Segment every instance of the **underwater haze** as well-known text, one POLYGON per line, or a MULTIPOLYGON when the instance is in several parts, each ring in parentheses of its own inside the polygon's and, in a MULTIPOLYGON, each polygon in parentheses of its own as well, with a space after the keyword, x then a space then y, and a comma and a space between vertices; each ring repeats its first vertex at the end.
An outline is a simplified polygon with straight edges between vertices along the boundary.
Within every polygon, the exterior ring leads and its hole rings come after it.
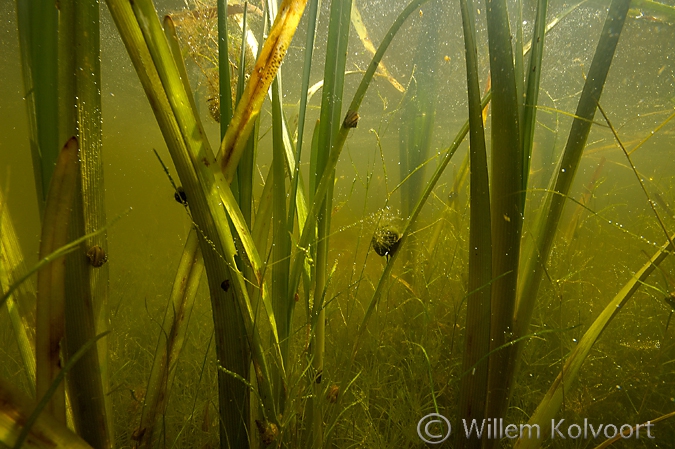
POLYGON ((675 112, 675 0, 497 0, 485 1, 403 0, 228 0, 107 0, 96 7, 101 17, 83 24, 67 14, 87 9, 80 0, 59 0, 58 14, 34 0, 0 1, 0 292, 0 403, 0 442, 11 448, 52 382, 56 392, 36 414, 25 445, 47 447, 36 435, 45 432, 57 447, 263 448, 539 448, 670 448, 675 440, 675 112), (78 140, 73 199, 59 191, 57 158, 72 135, 78 140), (91 100, 82 102, 85 81, 76 74, 90 68, 101 119, 89 124, 91 100), (42 258, 86 234, 69 252, 37 267, 42 258), (367 71, 379 47, 391 42, 380 62, 367 71), (83 43, 100 32, 100 54, 83 43), (58 40, 50 70, 48 36, 58 40), (298 24, 268 16, 278 8, 298 24), (61 216, 50 218, 50 204, 61 203, 61 216), (250 97, 245 83, 262 85, 250 97), (39 338, 54 338, 46 352, 39 338))

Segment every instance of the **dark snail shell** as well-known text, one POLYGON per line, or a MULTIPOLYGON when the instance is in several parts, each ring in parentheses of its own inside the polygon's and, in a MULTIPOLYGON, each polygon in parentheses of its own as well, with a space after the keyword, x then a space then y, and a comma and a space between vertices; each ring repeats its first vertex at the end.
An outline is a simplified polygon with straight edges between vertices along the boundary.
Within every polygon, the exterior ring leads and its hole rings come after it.
POLYGON ((359 114, 356 111, 350 110, 347 113, 343 122, 343 127, 346 128, 356 128, 358 124, 360 118, 359 114))
POLYGON ((377 229, 371 241, 371 243, 373 248, 378 255, 383 257, 391 255, 395 252, 399 245, 401 237, 398 231, 390 227, 384 227, 377 229))
POLYGON ((335 384, 334 384, 330 386, 330 387, 327 394, 327 399, 329 403, 336 403, 338 398, 339 392, 339 386, 335 384))
POLYGON ((101 267, 107 260, 107 255, 104 249, 97 245, 95 245, 88 249, 86 254, 89 264, 95 268, 101 267))
POLYGON ((187 204, 187 196, 183 188, 183 187, 180 186, 176 188, 176 192, 174 194, 174 198, 177 202, 182 204, 185 205, 187 204))
POLYGON ((277 425, 273 423, 265 421, 255 420, 256 425, 260 434, 261 441, 265 447, 269 445, 275 441, 279 435, 279 431, 277 425))

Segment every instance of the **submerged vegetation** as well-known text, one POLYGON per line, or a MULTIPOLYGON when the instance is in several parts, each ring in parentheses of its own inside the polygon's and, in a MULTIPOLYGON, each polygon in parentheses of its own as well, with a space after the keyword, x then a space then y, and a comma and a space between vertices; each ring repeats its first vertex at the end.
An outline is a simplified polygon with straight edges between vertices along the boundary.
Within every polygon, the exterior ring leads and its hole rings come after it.
MULTIPOLYGON (((37 0, 15 0, 29 139, 16 145, 31 154, 36 197, 0 187, 0 275, 1 299, 0 442, 6 447, 290 447, 424 447, 435 443, 457 448, 662 447, 675 440, 675 343, 672 316, 675 311, 673 176, 675 73, 666 43, 675 42, 675 6, 650 0, 566 3, 543 0, 447 3, 439 0, 377 2, 344 0, 190 1, 183 10, 145 0, 106 0, 106 7, 83 0, 59 0, 58 9, 42 8, 37 0), (107 71, 120 73, 128 55, 134 73, 120 93, 134 99, 106 117, 107 71), (109 165, 107 122, 121 123, 122 144, 144 154, 141 165, 130 152, 109 165), (21 223, 12 205, 33 202, 39 212, 39 224, 21 223), (106 27, 125 54, 106 70, 106 27), (118 117, 132 114, 135 103, 154 116, 140 125, 118 117), (138 185, 136 196, 156 195, 139 209, 123 183, 138 185), (465 435, 472 422, 495 425, 481 437, 465 435), (498 421, 541 433, 497 433, 498 421), (576 428, 588 420, 597 436, 575 437, 576 428), (26 249, 33 238, 39 241, 38 260, 26 249)), ((0 161, 10 156, 2 135, 0 161)))

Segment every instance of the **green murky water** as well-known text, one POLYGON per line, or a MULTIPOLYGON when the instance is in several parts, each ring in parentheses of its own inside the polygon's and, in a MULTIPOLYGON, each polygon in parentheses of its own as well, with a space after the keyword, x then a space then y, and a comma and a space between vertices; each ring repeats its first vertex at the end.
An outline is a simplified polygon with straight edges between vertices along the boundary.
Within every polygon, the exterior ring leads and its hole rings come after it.
MULTIPOLYGON (((468 180, 452 191, 468 146, 463 143, 431 195, 409 244, 410 255, 399 260, 365 333, 353 368, 356 378, 340 403, 332 403, 359 325, 386 261, 372 250, 371 239, 381 216, 397 230, 404 223, 399 150, 399 137, 411 124, 405 121, 405 100, 426 97, 434 116, 424 168, 412 180, 421 190, 467 116, 466 82, 462 28, 458 4, 429 3, 407 21, 383 60, 390 74, 411 96, 398 91, 388 79, 377 76, 362 105, 358 127, 351 132, 337 168, 328 259, 330 278, 326 292, 325 409, 346 408, 332 433, 331 447, 424 447, 415 429, 420 418, 438 409, 459 432, 462 422, 457 410, 464 340, 468 266, 469 211, 468 180), (433 61, 431 92, 421 90, 424 68, 415 65, 418 60, 433 61), (437 49, 423 47, 424 32, 437 32, 437 49)), ((132 447, 164 310, 191 222, 151 149, 155 148, 176 178, 169 154, 138 78, 105 5, 101 5, 103 134, 106 210, 108 219, 125 214, 108 232, 110 326, 110 397, 113 403, 117 447, 132 447)), ((531 331, 559 330, 527 339, 506 422, 526 423, 584 333, 609 302, 667 238, 648 200, 603 118, 598 112, 558 232, 533 316, 531 331)), ((571 392, 566 390, 562 408, 556 417, 570 423, 639 424, 675 411, 675 323, 671 322, 673 303, 665 299, 675 290, 675 262, 668 257, 619 313, 592 349, 571 392)), ((675 122, 664 123, 675 109, 675 19, 638 7, 630 12, 600 101, 628 151, 651 136, 631 157, 667 233, 675 231, 675 122)), ((524 230, 525 241, 563 148, 606 13, 605 2, 586 2, 564 18, 547 36, 524 230)), ((14 1, 0 3, 0 68, 0 183, 28 265, 36 264, 40 233, 23 89, 14 1)), ((217 447, 218 437, 216 372, 209 291, 203 279, 190 322, 187 343, 180 358, 166 416, 166 447, 217 447)), ((306 312, 300 301, 293 322, 291 371, 296 375, 291 428, 300 435, 305 411, 298 376, 308 364, 306 312)), ((282 67, 285 109, 290 122, 297 113, 307 24, 305 16, 282 67)), ((363 0, 356 3, 375 47, 406 2, 363 0)), ((5 309, 0 314, 0 374, 24 389, 27 383, 5 309)), ((271 163, 271 113, 268 101, 261 112, 260 139, 254 186, 255 208, 271 163)), ((193 61, 188 66, 207 133, 213 144, 218 141, 218 126, 208 113, 205 79, 193 61)), ((619 441, 614 447, 671 447, 675 435, 672 417, 653 426, 653 439, 619 441)), ((322 79, 329 2, 325 0, 317 33, 315 60, 310 85, 322 79)), ((484 3, 478 3, 478 52, 482 89, 488 77, 488 53, 484 3)), ((363 71, 371 57, 352 26, 346 70, 363 71)), ((309 104, 301 169, 308 180, 310 136, 322 102, 318 93, 309 104)), ((559 438, 544 442, 551 447, 594 447, 605 438, 559 438)), ((357 73, 345 77, 345 104, 349 101, 362 76, 357 73)), ((525 36, 530 36, 535 5, 527 1, 523 6, 525 36)), ((549 6, 549 20, 561 14, 570 4, 555 0, 549 6)), ((158 4, 161 14, 183 10, 182 1, 158 4)), ((298 440, 287 435, 290 447, 300 447, 298 440)))

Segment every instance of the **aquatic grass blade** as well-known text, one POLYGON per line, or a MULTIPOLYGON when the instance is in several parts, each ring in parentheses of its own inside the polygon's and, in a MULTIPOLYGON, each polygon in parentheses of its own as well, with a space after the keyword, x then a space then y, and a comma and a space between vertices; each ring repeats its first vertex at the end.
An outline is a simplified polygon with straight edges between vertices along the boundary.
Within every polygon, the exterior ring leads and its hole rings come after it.
MULTIPOLYGON (((35 397, 35 385, 36 367, 34 342, 33 331, 34 327, 28 325, 21 313, 20 307, 20 303, 10 296, 6 301, 7 310, 13 333, 15 337, 21 359, 23 369, 26 375, 26 383, 31 397, 35 397)), ((12 282, 9 279, 9 271, 6 266, 4 259, 4 254, 0 254, 0 293, 4 292, 12 282)))
MULTIPOLYGON (((492 286, 491 323, 491 349, 501 346, 509 341, 512 330, 520 255, 520 240, 524 214, 522 196, 522 154, 520 120, 520 109, 523 101, 518 97, 517 80, 522 74, 515 71, 506 0, 492 0, 487 10, 487 23, 492 91, 491 110, 491 179, 490 188, 492 243, 492 265, 494 282, 492 286)), ((508 398, 508 383, 504 384, 508 354, 505 350, 492 353, 489 363, 488 398, 486 416, 495 417, 504 415, 508 398)), ((496 444, 498 440, 488 442, 496 444)))
POLYGON ((647 427, 648 425, 652 425, 664 420, 669 419, 675 417, 675 411, 662 415, 657 418, 646 421, 641 424, 637 424, 633 426, 631 432, 622 431, 618 432, 616 436, 609 438, 602 443, 594 447, 593 449, 605 449, 610 446, 615 442, 620 440, 624 438, 624 434, 626 435, 630 435, 638 429, 647 427))
MULTIPOLYGON (((527 424, 540 426, 542 436, 551 435, 551 424, 562 405, 565 393, 569 393, 583 363, 597 340, 613 319, 621 310, 659 264, 674 250, 670 242, 675 238, 674 234, 650 259, 647 263, 640 268, 613 298, 587 330, 569 355, 562 370, 550 387, 527 424)), ((544 441, 534 438, 530 439, 519 438, 513 449, 538 449, 544 441)))
MULTIPOLYGON (((58 394, 59 390, 63 388, 63 382, 67 373, 71 370, 84 355, 95 347, 96 342, 107 335, 109 330, 96 336, 80 347, 76 353, 71 356, 66 364, 59 371, 29 417, 26 420, 14 445, 14 449, 20 449, 30 434, 32 427, 38 420, 43 411, 48 408, 49 402, 54 395, 58 394)), ((55 177, 58 169, 58 166, 55 171, 55 177)))
MULTIPOLYGON (((178 123, 184 130, 183 135, 193 138, 194 151, 198 154, 189 153, 193 162, 193 166, 198 168, 198 174, 204 177, 204 182, 207 186, 217 184, 218 193, 206 196, 214 211, 221 213, 220 206, 224 204, 247 251, 247 255, 254 265, 257 279, 261 280, 259 257, 251 239, 246 223, 227 183, 217 169, 202 126, 195 110, 181 108, 181 104, 174 99, 173 95, 168 95, 175 115, 179 119, 178 123), (198 132, 192 135, 188 130, 195 126, 198 132), (222 202, 217 203, 218 197, 222 202)), ((154 12, 146 3, 140 3, 135 13, 143 17, 139 22, 145 25, 141 28, 146 35, 146 42, 150 42, 151 55, 160 70, 160 74, 169 91, 187 98, 191 97, 188 83, 182 81, 181 77, 171 71, 182 65, 182 60, 174 53, 167 50, 157 32, 160 28, 156 20, 151 20, 154 12), (171 60, 177 63, 172 69, 171 60), (178 85, 183 85, 182 91, 178 85)), ((228 253, 236 253, 232 237, 229 232, 225 229, 224 241, 228 249, 228 253)), ((172 19, 168 15, 165 19, 166 25, 171 25, 172 19)), ((242 281, 238 281, 238 286, 244 290, 242 281)), ((231 267, 236 266, 230 262, 231 267)), ((245 308, 250 309, 250 305, 245 308)))
MULTIPOLYGON (((350 21, 351 1, 343 0, 335 0, 331 2, 326 60, 325 64, 320 117, 319 121, 318 150, 315 166, 316 171, 311 174, 319 180, 323 174, 328 156, 333 146, 334 141, 341 124, 340 119, 342 107, 342 97, 350 21)), ((325 198, 326 202, 325 207, 330 209, 332 199, 330 195, 325 198)), ((324 197, 314 196, 314 202, 324 202, 324 197)), ((315 179, 314 185, 318 184, 315 179)))
POLYGON ((610 7, 577 108, 565 149, 540 215, 534 227, 534 244, 528 246, 524 258, 525 262, 521 270, 522 278, 518 294, 518 306, 515 314, 514 333, 516 337, 523 335, 527 332, 543 273, 543 268, 548 259, 566 198, 577 170, 591 127, 594 116, 623 26, 630 3, 630 0, 613 0, 610 7))
POLYGON ((18 278, 0 297, 0 308, 4 305, 8 298, 25 282, 34 274, 47 265, 60 258, 72 252, 76 251, 81 244, 88 239, 101 232, 102 232, 112 225, 128 212, 125 212, 114 219, 107 225, 98 230, 77 239, 57 249, 39 260, 37 264, 28 271, 20 276, 18 278))
POLYGON ((38 0, 17 0, 17 6, 21 43, 28 46, 21 49, 23 61, 25 95, 30 98, 28 105, 28 113, 32 115, 32 106, 34 104, 36 141, 35 145, 31 145, 38 198, 38 207, 42 218, 51 178, 63 142, 59 142, 59 122, 58 59, 58 9, 46 7, 38 0))
MULTIPOLYGON (((285 169, 286 159, 282 134, 282 107, 280 93, 281 88, 278 76, 272 84, 273 158, 272 162, 273 180, 273 216, 272 229, 273 233, 272 256, 272 293, 274 314, 277 324, 278 338, 283 364, 289 363, 290 337, 293 300, 288 293, 288 275, 290 259, 290 234, 286 227, 287 223, 286 204, 287 195, 285 169)), ((275 387, 276 400, 279 405, 280 413, 285 413, 286 393, 282 387, 284 383, 282 377, 284 368, 277 370, 279 378, 276 382, 275 387)))
MULTIPOLYGON (((219 80, 220 132, 221 140, 224 136, 232 118, 232 108, 231 87, 229 57, 229 42, 227 18, 228 0, 217 0, 218 29, 218 62, 219 80)), ((242 47, 244 47, 244 42, 242 39, 242 47)))
POLYGON ((269 232, 272 213, 273 176, 273 171, 270 167, 262 191, 259 198, 259 204, 253 224, 252 236, 254 244, 258 248, 267 248, 267 240, 269 236, 269 232))
MULTIPOLYGON (((239 206, 251 190, 240 189, 240 197, 238 202, 229 185, 229 181, 214 167, 213 174, 215 178, 216 188, 225 207, 246 253, 247 258, 252 267, 254 276, 261 291, 267 319, 270 324, 276 346, 279 344, 278 330, 268 287, 264 284, 262 274, 264 269, 252 236, 249 230, 250 218, 250 212, 245 216, 246 205, 239 206), (245 197, 241 196, 242 192, 245 197)), ((282 115, 284 149, 291 172, 295 170, 295 166, 292 154, 290 139, 286 123, 282 115)), ((302 188, 298 192, 297 211, 299 222, 304 223, 306 212, 306 202, 302 188)), ((166 16, 165 21, 168 25, 172 22, 171 16, 166 16)), ((222 152, 215 161, 220 164, 222 152)), ((249 173, 246 177, 252 182, 252 177, 249 173)), ((265 208, 265 203, 261 201, 260 206, 265 208)), ((251 159, 252 165, 252 153, 246 157, 251 159)), ((289 26, 285 21, 281 26, 289 26)), ((178 54, 174 52, 174 57, 178 58, 178 54)), ((189 85, 185 85, 187 90, 189 85)), ((264 229, 265 223, 262 223, 264 229)))
MULTIPOLYGON (((351 22, 361 41, 363 46, 370 54, 374 55, 376 51, 368 32, 356 3, 357 2, 353 2, 351 12, 351 22)), ((402 93, 404 93, 405 89, 391 74, 384 63, 380 62, 378 69, 380 75, 387 79, 390 84, 397 90, 402 93)))
POLYGON ((280 6, 273 26, 259 56, 242 97, 235 111, 231 122, 221 144, 219 153, 221 154, 220 165, 227 182, 231 181, 246 143, 248 136, 259 113, 265 96, 277 72, 289 46, 305 7, 307 0, 284 0, 280 6))
MULTIPOLYGON (((243 15, 241 23, 241 37, 240 37, 242 44, 240 49, 239 62, 239 69, 236 90, 236 100, 238 102, 242 95, 245 87, 246 75, 246 50, 248 45, 246 44, 247 40, 248 26, 247 20, 248 14, 248 0, 244 0, 243 15)), ((224 136, 224 132, 221 128, 221 140, 224 136)))
MULTIPOLYGON (((308 15, 308 26, 305 47, 305 55, 303 69, 299 107, 296 149, 295 156, 295 169, 292 174, 292 179, 288 217, 288 228, 292 229, 293 220, 295 215, 296 201, 300 170, 300 162, 301 158, 305 124, 305 119, 308 100, 308 92, 315 40, 315 33, 319 18, 318 7, 319 0, 310 0, 308 15)), ((300 229, 305 224, 299 223, 300 229)), ((310 195, 313 194, 310 186, 310 195)))
MULTIPOLYGON (((413 0, 398 16, 387 32, 371 61, 355 93, 348 109, 348 113, 357 113, 381 59, 399 30, 408 17, 418 8, 428 0, 413 0)), ((321 204, 313 200, 305 224, 302 229, 300 240, 297 245, 298 249, 292 263, 290 285, 291 292, 297 291, 301 270, 304 264, 307 247, 315 231, 315 226, 321 204)), ((324 196, 332 182, 332 175, 347 137, 351 128, 344 126, 344 122, 340 128, 325 167, 324 172, 315 190, 315 197, 320 198, 324 196)))
POLYGON ((44 190, 46 186, 43 187, 43 181, 39 141, 40 137, 38 130, 36 107, 36 101, 34 85, 33 62, 32 58, 33 50, 31 45, 32 33, 31 28, 33 23, 31 13, 32 4, 31 0, 16 0, 17 19, 21 57, 22 76, 27 115, 30 146, 35 187, 38 194, 39 210, 43 212, 44 206, 44 190))
MULTIPOLYGON (((460 1, 464 33, 468 96, 470 136, 470 201, 469 266, 468 291, 472 293, 467 298, 465 347, 462 364, 464 372, 472 366, 472 375, 463 377, 459 400, 460 414, 467 421, 484 419, 487 398, 488 363, 476 364, 490 351, 492 258, 491 229, 483 223, 490 223, 490 192, 485 139, 481 104, 476 39, 474 8, 472 0, 460 1)), ((455 440, 457 448, 480 448, 481 439, 469 439, 458 436, 455 440)))
POLYGON ((674 112, 669 116, 657 126, 629 151, 628 153, 630 156, 634 152, 640 148, 649 140, 654 136, 668 124, 671 120, 675 119, 675 112, 674 112))
MULTIPOLYGON (((353 337, 351 355, 344 371, 344 376, 340 385, 347 385, 354 361, 371 318, 391 277, 392 271, 401 249, 405 245, 409 235, 417 219, 427 200, 447 166, 469 131, 469 121, 467 120, 457 133, 451 145, 443 152, 443 156, 424 189, 402 231, 398 249, 390 256, 379 278, 373 294, 367 306, 364 316, 353 337)), ((485 107, 491 99, 491 92, 482 99, 481 109, 485 107)), ((410 6, 418 2, 412 2, 410 6)), ((404 15, 402 12, 399 18, 404 15)))
POLYGON ((671 24, 675 24, 675 6, 651 0, 633 0, 630 5, 637 10, 639 16, 644 15, 650 16, 654 21, 660 20, 663 22, 671 24))
MULTIPOLYGON (((170 49, 171 54, 175 63, 185 90, 189 94, 191 93, 191 88, 186 66, 182 56, 179 38, 178 38, 175 24, 170 15, 164 17, 162 24, 165 36, 170 49)), ((188 95, 190 106, 193 111, 199 111, 195 100, 195 95, 188 95)), ((198 114, 195 116, 200 132, 205 134, 202 122, 198 114)), ((155 151, 155 155, 159 158, 158 154, 155 151)))
MULTIPOLYGON (((318 126, 317 146, 312 148, 312 185, 316 186, 324 173, 334 177, 334 170, 326 172, 326 162, 334 144, 340 125, 346 61, 349 36, 352 0, 331 0, 328 34, 320 115, 318 126)), ((323 416, 322 397, 323 385, 321 385, 325 345, 325 314, 323 305, 324 295, 328 280, 328 259, 330 228, 334 181, 330 183, 325 195, 318 195, 314 192, 313 199, 314 205, 321 205, 317 219, 316 248, 314 270, 314 314, 311 321, 316 320, 313 327, 310 345, 312 349, 312 368, 309 381, 313 387, 311 406, 307 425, 310 430, 313 447, 323 447, 323 416)))
MULTIPOLYGON (((221 175, 204 135, 200 135, 195 111, 189 109, 190 101, 167 44, 154 8, 149 1, 135 1, 133 7, 124 1, 108 0, 108 5, 141 80, 159 123, 187 195, 190 209, 202 235, 208 236, 208 243, 200 238, 207 273, 216 333, 216 350, 220 363, 228 370, 239 373, 243 378, 247 378, 249 369, 248 350, 251 352, 266 421, 276 422, 276 408, 270 385, 265 351, 255 320, 248 295, 246 281, 236 267, 234 258, 236 251, 220 196, 215 190, 215 177, 221 175), (221 288, 225 279, 234 285, 234 289, 221 288)), ((244 448, 248 443, 248 398, 248 387, 229 376, 219 373, 219 399, 221 418, 221 444, 231 443, 244 448)))
MULTIPOLYGON (((38 288, 36 320, 36 397, 41 398, 46 394, 53 382, 62 370, 60 357, 65 335, 65 259, 59 258, 42 268, 38 274, 38 288)), ((66 244, 72 205, 75 196, 78 170, 78 140, 73 137, 64 146, 57 160, 45 206, 40 252, 41 259, 66 244)), ((48 410, 56 419, 65 424, 65 389, 62 384, 56 391, 48 406, 48 410)))
POLYGON ((216 181, 222 181, 218 183, 220 198, 236 231, 245 250, 246 254, 259 288, 266 314, 274 340, 275 345, 279 344, 279 338, 277 320, 275 315, 269 286, 265 283, 263 274, 265 269, 254 242, 252 234, 248 230, 245 219, 229 186, 221 176, 216 181))
MULTIPOLYGON (((246 258, 252 266, 255 277, 263 292, 262 296, 266 301, 268 316, 275 338, 278 342, 276 325, 268 297, 265 293, 266 289, 262 282, 262 264, 249 229, 250 218, 247 217, 237 201, 230 187, 222 178, 219 173, 215 173, 217 188, 220 196, 243 246, 246 252, 246 258)), ((192 95, 186 68, 182 59, 172 17, 167 15, 164 19, 164 29, 178 70, 193 111, 198 111, 192 95)), ((195 113, 196 124, 201 135, 206 135, 199 116, 195 113)))
MULTIPOLYGON (((523 26, 524 22, 523 15, 523 0, 516 0, 515 22, 516 26, 514 46, 514 64, 516 87, 516 99, 525 99, 525 86, 524 81, 527 75, 524 69, 524 35, 523 26)), ((519 122, 522 132, 524 102, 519 101, 519 122)))
MULTIPOLYGON (((15 384, 0 380, 0 445, 7 448, 14 447, 22 428, 35 409, 35 401, 25 396, 15 384)), ((91 446, 74 433, 65 425, 59 422, 53 417, 46 413, 41 413, 37 418, 32 426, 32 431, 28 435, 28 444, 22 446, 40 449, 91 449, 91 446)))
POLYGON ((3 296, 13 285, 17 285, 15 292, 5 300, 13 329, 27 378, 27 384, 31 397, 35 397, 35 340, 34 336, 35 322, 34 312, 35 308, 36 288, 33 278, 23 283, 17 284, 23 275, 28 271, 24 259, 12 221, 10 212, 2 190, 0 190, 0 292, 3 296))
MULTIPOLYGON (((524 262, 520 270, 521 280, 519 287, 513 326, 513 336, 516 340, 527 333, 533 312, 539 288, 552 247, 567 196, 578 167, 591 127, 595 113, 616 48, 630 4, 630 0, 613 0, 609 9, 583 89, 564 151, 540 213, 533 227, 533 241, 524 246, 524 262)), ((524 345, 520 341, 504 352, 508 358, 504 378, 506 385, 512 385, 519 366, 520 354, 524 345)))
MULTIPOLYGON (((246 153, 243 154, 239 164, 244 166, 242 168, 243 179, 238 179, 238 185, 245 187, 240 190, 240 207, 248 223, 250 223, 250 215, 253 213, 246 210, 251 208, 248 198, 253 195, 247 190, 252 187, 253 170, 257 137, 254 141, 253 136, 249 136, 246 146, 246 153)), ((283 113, 276 115, 281 124, 283 147, 286 158, 285 163, 289 173, 295 173, 297 168, 293 150, 295 148, 287 122, 283 113)), ((304 223, 307 212, 306 197, 302 180, 302 174, 300 173, 297 186, 294 191, 295 193, 293 196, 294 206, 289 209, 289 216, 296 215, 301 227, 304 223)), ((275 15, 277 10, 276 2, 268 1, 266 4, 268 13, 267 16, 275 15)), ((276 25, 269 16, 269 27, 273 27, 276 25)), ((245 248, 247 248, 245 239, 248 237, 240 235, 245 248)), ((268 93, 271 101, 273 101, 273 92, 271 89, 268 93)), ((283 99, 279 91, 277 100, 283 103, 283 99)), ((281 76, 280 70, 276 76, 279 80, 281 76)), ((259 120, 254 120, 255 124, 259 123, 259 120)), ((236 172, 240 172, 239 165, 236 172)), ((224 153, 219 153, 220 158, 224 153)), ((293 226, 289 224, 289 230, 293 226)), ((260 205, 266 207, 261 203, 260 205)))
POLYGON ((523 204, 525 204, 526 195, 528 183, 532 150, 534 142, 534 133, 536 125, 536 116, 540 84, 542 61, 544 50, 546 31, 546 17, 548 0, 538 0, 537 5, 537 11, 534 26, 534 30, 530 46, 531 51, 528 67, 526 74, 525 98, 522 116, 522 137, 523 149, 522 156, 523 160, 522 165, 522 176, 523 184, 522 188, 523 204))
MULTIPOLYGON (((401 184, 401 216, 408 218, 419 196, 426 177, 426 168, 425 163, 429 158, 435 120, 437 97, 437 75, 440 58, 439 52, 441 19, 437 17, 426 18, 422 15, 424 26, 419 28, 417 47, 426 50, 414 52, 412 63, 415 71, 404 97, 400 116, 401 124, 399 128, 399 179, 408 181, 401 184)), ((407 262, 416 263, 415 256, 418 252, 410 245, 406 256, 407 262)), ((441 11, 443 2, 435 0, 429 6, 432 10, 441 11)))
MULTIPOLYGON (((193 164, 202 171, 206 171, 205 175, 215 177, 214 181, 217 185, 216 189, 219 189, 219 195, 232 219, 246 249, 250 259, 255 264, 256 257, 255 247, 249 245, 251 238, 246 232, 246 223, 240 219, 241 212, 239 210, 238 206, 234 200, 227 181, 223 178, 222 174, 217 171, 208 173, 199 162, 193 164)), ((161 64, 162 58, 161 54, 167 52, 161 49, 160 41, 153 41, 152 33, 156 33, 151 28, 157 28, 150 17, 152 13, 149 9, 146 4, 140 4, 136 3, 134 7, 137 15, 138 14, 151 19, 146 21, 141 21, 148 30, 142 29, 146 35, 145 39, 153 44, 149 47, 151 50, 151 56, 157 64, 161 64)), ((247 298, 242 305, 242 310, 246 310, 245 314, 249 328, 253 322, 252 319, 252 311, 250 307, 250 303, 247 298)), ((168 72, 164 74, 161 70, 159 73, 163 78, 162 82, 170 86, 177 87, 170 78, 168 72)), ((267 377, 267 370, 259 363, 256 373, 267 377)), ((265 415, 273 417, 275 412, 273 408, 266 406, 267 411, 265 415)), ((254 358, 254 362, 261 360, 262 352, 256 347, 257 354, 254 358)), ((265 285, 260 285, 263 289, 263 300, 267 307, 268 301, 265 301, 266 295, 265 285)), ((266 391, 262 394, 263 400, 269 401, 271 397, 266 391)), ((266 379, 259 379, 263 389, 268 385, 266 379)), ((269 313, 270 321, 274 329, 274 316, 269 313)), ((182 116, 178 123, 187 119, 189 123, 189 116, 182 116)), ((259 341, 255 335, 250 340, 254 342, 253 346, 256 346, 255 341, 259 341)), ((234 247, 226 252, 226 257, 230 253, 234 253, 234 247)), ((256 276, 260 276, 262 271, 256 270, 256 276)), ((191 195, 188 188, 185 188, 189 198, 191 195)), ((235 267, 234 263, 229 262, 229 267, 235 267)), ((228 243, 231 239, 231 237, 223 239, 228 243)), ((207 166, 217 167, 209 162, 207 166)), ((168 98, 173 100, 173 96, 169 95, 168 98)), ((185 126, 188 122, 184 122, 181 126, 185 126)), ((192 136, 188 132, 186 136, 192 136)), ((282 362, 278 361, 280 367, 282 362)), ((236 282, 235 286, 240 287, 236 282)), ((243 288, 237 292, 245 290, 243 288)), ((192 202, 189 206, 193 207, 192 202)), ((238 279, 239 275, 234 278, 238 279)), ((179 118, 182 115, 178 114, 179 118)))
POLYGON ((611 131, 615 139, 625 156, 631 169, 633 172, 646 198, 647 202, 655 216, 660 227, 671 246, 675 247, 662 218, 661 217, 656 208, 656 202, 651 199, 644 182, 633 162, 631 157, 619 137, 616 129, 612 124, 599 102, 597 105, 598 109, 602 115, 611 131))
MULTIPOLYGON (((35 291, 35 286, 29 281, 32 276, 44 267, 61 258, 79 249, 83 242, 91 239, 101 233, 121 219, 126 213, 126 212, 114 218, 110 223, 95 231, 85 235, 61 247, 39 260, 38 263, 28 270, 12 270, 12 283, 3 286, 3 292, 0 298, 0 309, 17 291, 19 297, 25 299, 26 296, 36 296, 35 291)), ((6 249, 9 229, 4 222, 3 226, 2 241, 5 261, 13 261, 6 249)), ((35 355, 32 354, 33 371, 31 388, 34 395, 35 393, 35 355)), ((26 326, 34 332, 35 324, 33 323, 26 326)), ((32 347, 35 343, 33 337, 29 343, 32 347)), ((3 216, 3 220, 7 218, 4 214, 8 211, 4 211, 3 216)), ((31 371, 31 367, 26 367, 27 372, 31 371)), ((21 351, 28 351, 27 347, 21 351)), ((23 318, 22 322, 27 322, 23 318)), ((35 351, 34 346, 32 351, 35 351)))
MULTIPOLYGON (((105 196, 102 149, 100 30, 100 12, 98 3, 85 0, 64 0, 60 2, 59 39, 60 134, 65 136, 77 135, 79 146, 79 170, 68 240, 72 240, 101 228, 106 224, 105 196)), ((93 350, 87 352, 69 374, 68 381, 70 408, 77 433, 93 446, 103 448, 112 447, 114 439, 114 424, 112 414, 112 398, 106 394, 109 388, 108 356, 107 339, 100 339, 93 350)), ((94 266, 80 253, 66 256, 65 349, 66 357, 74 355, 80 347, 108 328, 108 264, 94 266)), ((108 248, 106 231, 94 234, 81 246, 83 254, 96 247, 105 252, 108 248)))
MULTIPOLYGON (((257 149, 257 134, 255 128, 247 140, 247 144, 237 168, 238 203, 248 227, 250 230, 252 221, 253 195, 253 180, 255 173, 255 160, 257 149)), ((246 66, 247 40, 248 26, 247 21, 248 11, 247 0, 244 4, 244 10, 241 25, 241 46, 239 58, 239 70, 236 89, 236 100, 239 101, 244 92, 246 77, 246 66)), ((221 139, 225 136, 226 129, 221 126, 221 139)), ((243 270, 246 272, 249 268, 244 264, 243 270)), ((259 119, 253 127, 259 127, 259 119)))
POLYGON ((199 249, 199 240, 197 232, 194 228, 190 230, 176 274, 168 303, 166 308, 149 378, 138 428, 134 431, 134 435, 138 437, 138 444, 142 447, 152 447, 157 442, 155 435, 159 435, 162 430, 160 416, 165 414, 173 384, 174 372, 186 339, 188 324, 198 289, 204 270, 203 258, 199 249))

